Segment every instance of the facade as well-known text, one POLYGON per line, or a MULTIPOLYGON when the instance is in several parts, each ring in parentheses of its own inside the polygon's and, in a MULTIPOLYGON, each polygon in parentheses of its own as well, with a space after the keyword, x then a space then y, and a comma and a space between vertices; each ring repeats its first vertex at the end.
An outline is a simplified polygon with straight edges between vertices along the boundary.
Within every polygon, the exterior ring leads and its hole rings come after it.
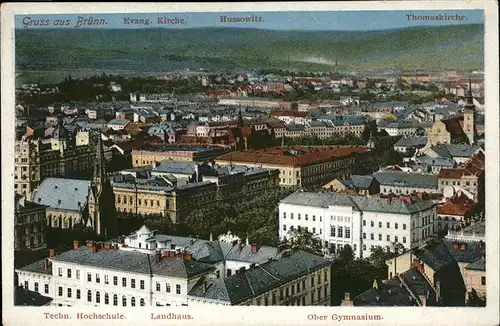
POLYGON ((323 189, 326 190, 356 194, 363 196, 369 196, 377 194, 380 192, 380 185, 378 181, 372 176, 368 175, 352 175, 350 178, 345 180, 335 179, 323 186, 323 189))
POLYGON ((14 250, 27 249, 37 249, 45 246, 45 241, 46 241, 44 232, 46 223, 46 210, 47 206, 38 204, 25 200, 25 198, 19 195, 15 195, 15 202, 14 227, 14 250))
POLYGON ((289 230, 304 228, 320 238, 324 247, 329 249, 332 254, 338 252, 346 245, 350 245, 356 257, 370 257, 372 247, 380 246, 389 250, 394 242, 400 243, 406 248, 411 248, 422 243, 425 238, 434 236, 438 233, 435 227, 436 213, 436 204, 431 201, 413 201, 409 198, 397 199, 369 198, 330 192, 320 193, 304 192, 298 191, 282 200, 279 205, 279 238, 285 238, 289 230))
POLYGON ((380 193, 385 195, 392 194, 401 195, 406 195, 414 193, 442 193, 438 187, 438 176, 436 175, 416 173, 412 173, 400 171, 381 171, 373 174, 373 177, 380 183, 380 193))
POLYGON ((79 145, 70 139, 63 138, 57 141, 57 149, 48 148, 42 143, 41 139, 27 138, 15 141, 15 162, 14 185, 16 193, 23 195, 27 198, 31 198, 34 191, 46 177, 60 177, 69 176, 81 173, 88 173, 91 171, 93 162, 95 158, 95 152, 92 145, 79 145))
POLYGON ((371 173, 374 162, 373 158, 374 152, 368 148, 364 147, 331 147, 325 148, 303 147, 281 147, 269 148, 261 150, 251 150, 244 152, 235 152, 226 154, 219 157, 215 160, 217 164, 224 165, 242 165, 275 169, 279 169, 280 173, 279 178, 281 187, 292 188, 318 189, 325 184, 335 178, 345 178, 361 169, 367 170, 371 173))
POLYGON ((223 148, 213 147, 190 146, 186 145, 177 146, 173 145, 146 145, 139 149, 132 150, 132 163, 134 167, 138 167, 148 165, 152 165, 153 163, 167 160, 182 161, 206 161, 215 159, 215 158, 228 152, 228 150, 223 148))
POLYGON ((76 241, 73 250, 56 255, 52 249, 50 257, 16 270, 19 285, 53 298, 52 305, 67 306, 117 306, 121 307, 150 306, 186 306, 207 304, 214 305, 293 305, 302 306, 330 304, 330 260, 302 251, 291 251, 239 242, 211 241, 157 234, 143 227, 130 235, 101 243, 87 242, 86 246, 81 246, 76 241))

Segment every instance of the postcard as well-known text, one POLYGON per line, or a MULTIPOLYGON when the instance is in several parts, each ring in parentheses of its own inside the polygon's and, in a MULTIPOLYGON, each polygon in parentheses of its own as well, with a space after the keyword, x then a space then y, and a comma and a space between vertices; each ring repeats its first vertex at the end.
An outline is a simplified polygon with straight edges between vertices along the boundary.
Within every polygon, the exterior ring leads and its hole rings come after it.
POLYGON ((2 202, 3 324, 8 325, 156 325, 245 325, 429 325, 499 325, 499 200, 498 13, 494 1, 414 1, 346 2, 117 4, 7 4, 2 7, 2 202))

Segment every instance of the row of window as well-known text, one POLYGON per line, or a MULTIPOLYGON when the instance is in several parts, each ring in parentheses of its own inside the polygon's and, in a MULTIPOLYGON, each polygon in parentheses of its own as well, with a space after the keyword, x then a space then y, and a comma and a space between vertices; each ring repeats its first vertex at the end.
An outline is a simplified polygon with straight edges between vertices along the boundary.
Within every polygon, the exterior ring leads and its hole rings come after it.
MULTIPOLYGON (((94 279, 92 273, 88 272, 87 275, 87 282, 92 282, 93 278, 96 283, 101 283, 101 278, 99 273, 96 273, 94 279)), ((128 282, 126 277, 122 277, 121 282, 122 287, 127 287, 128 282)), ((136 279, 132 278, 130 280, 130 288, 136 288, 136 279)), ((66 275, 68 278, 72 278, 72 269, 68 268, 66 271, 66 275)), ((141 290, 145 289, 145 281, 140 279, 139 285, 141 290)), ((104 284, 110 284, 109 275, 104 275, 104 284)), ((63 268, 58 266, 58 276, 63 277, 63 268)), ((80 281, 80 270, 75 270, 75 278, 80 281)), ((118 286, 118 277, 113 275, 113 285, 118 286)))
MULTIPOLYGON (((378 241, 383 241, 383 236, 382 234, 378 234, 378 241)), ((374 233, 371 233, 370 236, 370 240, 375 240, 375 236, 374 233)), ((391 235, 387 234, 386 237, 386 241, 391 241, 391 235)), ((362 233, 362 237, 363 239, 367 239, 367 237, 366 233, 362 233)), ((399 240, 398 236, 394 236, 394 242, 398 242, 399 240)), ((402 237, 402 242, 405 243, 406 243, 407 240, 406 237, 402 237)))
POLYGON ((331 225, 330 228, 330 237, 346 238, 350 239, 351 232, 350 227, 345 226, 347 227, 339 226, 337 227, 333 225, 331 225))
MULTIPOLYGON (((379 221, 378 223, 378 227, 381 228, 383 227, 383 222, 379 221)), ((395 222, 394 225, 394 229, 399 229, 399 224, 395 222)), ((370 221, 370 227, 375 227, 375 223, 374 221, 370 221)), ((391 224, 390 222, 386 222, 386 228, 391 228, 391 224)), ((408 229, 407 228, 406 224, 402 224, 402 229, 404 230, 408 229)), ((362 221, 363 226, 367 226, 367 221, 365 220, 362 221)))
MULTIPOLYGON (((308 214, 304 214, 304 219, 307 221, 309 218, 308 214)), ((283 212, 283 219, 286 219, 287 217, 287 213, 285 212, 283 212)), ((297 219, 300 220, 301 220, 301 215, 299 212, 297 215, 297 219)), ((290 219, 294 219, 294 213, 290 213, 290 219)), ((312 221, 316 221, 316 215, 312 215, 312 221)), ((319 221, 322 222, 322 218, 323 217, 319 216, 319 221)))
MULTIPOLYGON (((95 298, 93 302, 92 290, 87 290, 87 302, 101 303, 101 298, 100 291, 95 291, 95 298)), ((110 297, 108 293, 104 293, 104 304, 108 305, 110 301, 110 297)), ((113 305, 118 307, 118 295, 114 293, 113 298, 113 305)), ((126 296, 122 296, 122 306, 126 308, 128 301, 126 296)), ((72 298, 72 288, 67 288, 67 298, 72 298)), ((76 299, 81 299, 81 290, 76 288, 76 299)), ((130 304, 132 307, 136 306, 136 298, 132 297, 130 300, 130 304)), ((63 297, 63 287, 59 286, 58 289, 58 296, 63 297)), ((145 306, 145 299, 140 297, 140 306, 145 306)))
MULTIPOLYGON (((165 290, 167 293, 171 293, 171 287, 170 283, 166 283, 165 286, 165 290)), ((180 284, 176 284, 176 294, 181 294, 181 286, 180 284)), ((156 282, 156 291, 161 291, 161 286, 160 282, 156 282)))
MULTIPOLYGON (((117 203, 120 204, 122 203, 122 197, 123 199, 123 204, 129 204, 127 203, 134 204, 133 196, 129 196, 123 195, 117 195, 116 198, 117 203), (128 197, 128 201, 127 199, 128 197)), ((148 201, 150 207, 154 207, 155 201, 155 200, 152 200, 144 199, 144 206, 148 206, 148 201)), ((143 201, 142 199, 138 199, 138 204, 140 207, 143 203, 143 201)), ((160 207, 160 201, 156 199, 156 207, 160 207)), ((167 200, 167 204, 168 206, 168 202, 167 200)))
MULTIPOLYGON (((312 227, 312 233, 315 234, 316 234, 316 228, 314 227, 312 227)), ((287 231, 287 227, 284 223, 283 226, 283 231, 287 231)), ((290 231, 292 231, 296 228, 293 226, 294 225, 290 226, 290 231)), ((303 228, 308 232, 309 232, 309 228, 307 226, 303 228)), ((322 230, 320 227, 319 232, 320 236, 322 234, 322 230)), ((298 230, 301 230, 302 228, 302 226, 297 226, 298 230)))
MULTIPOLYGON (((49 284, 45 283, 47 284, 44 284, 44 292, 45 294, 49 294, 49 284)), ((34 282, 34 290, 35 292, 39 292, 39 284, 38 282, 34 282)), ((29 283, 26 279, 26 281, 24 281, 24 288, 27 290, 29 290, 29 283)))

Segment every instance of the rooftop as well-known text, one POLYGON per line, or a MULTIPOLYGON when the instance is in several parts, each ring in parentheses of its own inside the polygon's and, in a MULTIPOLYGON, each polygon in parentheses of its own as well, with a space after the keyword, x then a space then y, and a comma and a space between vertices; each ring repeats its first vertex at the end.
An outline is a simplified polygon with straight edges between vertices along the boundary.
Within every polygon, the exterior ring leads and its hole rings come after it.
POLYGON ((91 184, 89 180, 70 179, 49 177, 44 179, 33 195, 33 201, 39 204, 49 206, 54 209, 80 211, 87 205, 87 198, 91 184))
POLYGON ((381 171, 373 174, 374 178, 381 184, 379 185, 395 186, 412 187, 419 188, 438 189, 438 179, 437 175, 430 175, 418 173, 411 173, 400 171, 381 171))

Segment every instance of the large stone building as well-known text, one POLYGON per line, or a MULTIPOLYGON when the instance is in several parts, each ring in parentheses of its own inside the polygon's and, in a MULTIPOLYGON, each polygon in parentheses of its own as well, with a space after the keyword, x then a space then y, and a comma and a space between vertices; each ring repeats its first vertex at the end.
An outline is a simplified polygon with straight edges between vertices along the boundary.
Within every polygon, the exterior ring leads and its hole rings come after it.
POLYGON ((155 164, 153 163, 167 160, 182 161, 206 161, 215 159, 215 158, 228 152, 227 149, 215 147, 207 147, 183 145, 155 145, 151 144, 149 145, 145 145, 141 148, 132 150, 132 163, 133 167, 138 167, 155 164))
POLYGON ((272 247, 267 247, 254 243, 211 241, 157 234, 144 227, 127 236, 101 243, 88 242, 84 247, 75 241, 74 249, 57 255, 52 249, 50 257, 16 270, 19 285, 52 298, 52 305, 65 306, 113 306, 118 307, 153 306, 160 307, 173 306, 214 305, 309 306, 330 304, 330 261, 304 251, 293 251, 272 247))
POLYGON ((372 172, 374 163, 374 151, 365 147, 299 147, 278 147, 259 150, 251 150, 244 152, 234 152, 223 155, 217 158, 215 162, 221 165, 242 165, 275 169, 280 169, 279 179, 281 187, 314 189, 319 188, 334 178, 345 178, 357 172, 372 172))
POLYGON ((61 119, 52 134, 52 138, 48 144, 39 137, 35 135, 26 135, 15 141, 15 167, 14 182, 15 192, 25 196, 25 198, 31 198, 33 192, 46 177, 69 177, 83 173, 91 173, 95 156, 95 152, 92 145, 84 141, 80 141, 76 134, 65 129, 61 119))
POLYGON ((289 231, 299 228, 303 228, 317 236, 321 241, 324 247, 329 249, 329 253, 337 253, 346 245, 351 246, 356 257, 369 257, 373 248, 379 246, 390 251, 394 243, 400 243, 406 248, 412 248, 423 243, 426 238, 437 236, 436 219, 436 204, 432 201, 427 201, 407 196, 398 199, 355 196, 332 192, 315 193, 298 191, 283 199, 279 205, 279 235, 282 239, 288 236, 289 231))
POLYGON ((172 161, 165 161, 153 167, 144 167, 125 170, 113 176, 112 183, 117 211, 122 214, 143 216, 148 215, 154 215, 170 217, 174 223, 181 223, 188 214, 195 209, 208 207, 223 203, 239 203, 250 200, 267 192, 279 189, 278 170, 241 166, 217 166, 211 163, 172 161))
POLYGON ((469 80, 469 90, 466 97, 466 103, 463 110, 463 114, 460 116, 446 119, 435 122, 427 136, 428 138, 428 142, 427 146, 431 146, 439 144, 453 144, 457 143, 476 144, 477 133, 476 124, 477 119, 475 106, 473 100, 470 82, 469 80))
POLYGON ((45 241, 46 241, 44 232, 46 223, 46 210, 47 206, 35 203, 25 200, 25 198, 19 195, 15 195, 14 235, 14 250, 27 249, 37 249, 45 246, 45 241))

